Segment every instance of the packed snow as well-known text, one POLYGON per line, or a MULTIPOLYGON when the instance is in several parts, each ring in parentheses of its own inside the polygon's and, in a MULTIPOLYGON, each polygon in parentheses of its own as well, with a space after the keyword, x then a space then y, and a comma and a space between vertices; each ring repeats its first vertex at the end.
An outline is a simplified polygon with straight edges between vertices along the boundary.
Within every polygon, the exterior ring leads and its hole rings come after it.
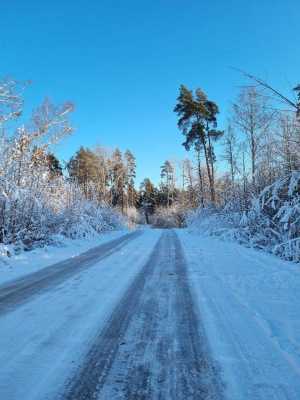
MULTIPOLYGON (((299 308, 300 271, 297 264, 281 260, 275 256, 231 242, 226 242, 185 229, 177 229, 177 234, 181 243, 187 269, 187 276, 199 321, 199 330, 205 330, 208 346, 225 386, 225 398, 229 400, 252 399, 298 400, 300 395, 300 327, 299 308)), ((154 247, 165 230, 147 229, 140 235, 115 252, 93 266, 67 279, 50 290, 43 292, 1 316, 0 361, 2 367, 0 381, 0 397, 6 400, 34 400, 58 398, 72 378, 79 365, 83 362, 88 351, 140 271, 149 263, 154 247)), ((119 237, 121 231, 105 236, 104 241, 119 237)), ((38 267, 38 252, 31 270, 38 267)), ((161 254, 162 260, 168 260, 169 254, 161 254)), ((62 256, 63 249, 61 254, 53 255, 52 261, 62 256)), ((16 271, 27 268, 20 263, 16 271)), ((83 247, 76 250, 80 253, 83 247)), ((134 342, 129 345, 134 348, 134 342)))
POLYGON ((136 275, 145 264, 158 238, 156 232, 149 230, 140 237, 129 243, 118 252, 58 286, 54 289, 41 295, 22 305, 14 311, 1 316, 0 359, 1 370, 0 381, 0 399, 15 400, 53 399, 62 388, 66 381, 72 374, 105 322, 136 275))
POLYGON ((7 249, 10 249, 10 246, 3 246, 2 254, 0 253, 0 285, 8 282, 36 271, 58 262, 78 255, 92 248, 121 236, 128 231, 125 230, 119 230, 117 231, 107 232, 84 239, 76 239, 60 238, 56 244, 46 246, 29 251, 21 251, 15 255, 12 251, 11 256, 7 257, 7 249))
POLYGON ((233 243, 227 243, 218 239, 180 230, 178 234, 183 245, 189 267, 190 279, 201 316, 204 322, 211 349, 221 368, 227 391, 227 398, 231 400, 250 399, 285 399, 298 400, 300 396, 300 283, 300 271, 298 265, 278 259, 274 256, 233 243))

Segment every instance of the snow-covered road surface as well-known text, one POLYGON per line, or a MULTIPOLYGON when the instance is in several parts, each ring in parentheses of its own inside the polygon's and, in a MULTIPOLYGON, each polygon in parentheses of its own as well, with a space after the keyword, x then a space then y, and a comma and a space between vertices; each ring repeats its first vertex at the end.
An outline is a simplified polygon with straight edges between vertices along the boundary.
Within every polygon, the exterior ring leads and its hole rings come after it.
POLYGON ((75 275, 48 290, 40 292, 24 303, 0 316, 0 399, 13 400, 56 399, 59 392, 64 387, 67 377, 71 376, 89 349, 94 340, 124 293, 142 267, 146 262, 157 240, 157 234, 150 231, 137 237, 115 253, 75 275))
POLYGON ((248 399, 295 400, 300 398, 300 326, 299 309, 300 277, 299 266, 278 260, 271 256, 214 239, 192 235, 186 231, 147 230, 140 234, 130 235, 105 244, 81 256, 45 269, 0 288, 0 400, 102 400, 127 399, 131 400, 248 399))
POLYGON ((71 383, 69 388, 63 396, 65 400, 104 399, 221 399, 222 387, 217 370, 209 355, 209 348, 205 335, 197 317, 187 279, 185 258, 179 240, 174 232, 166 231, 161 235, 148 260, 122 298, 120 303, 111 316, 108 322, 94 342, 82 366, 71 383))
POLYGON ((0 285, 0 315, 10 311, 20 305, 31 299, 33 296, 51 289, 66 280, 114 253, 118 251, 131 240, 140 235, 142 231, 136 231, 124 235, 119 238, 107 242, 74 257, 42 269, 39 271, 27 275, 7 284, 0 285))

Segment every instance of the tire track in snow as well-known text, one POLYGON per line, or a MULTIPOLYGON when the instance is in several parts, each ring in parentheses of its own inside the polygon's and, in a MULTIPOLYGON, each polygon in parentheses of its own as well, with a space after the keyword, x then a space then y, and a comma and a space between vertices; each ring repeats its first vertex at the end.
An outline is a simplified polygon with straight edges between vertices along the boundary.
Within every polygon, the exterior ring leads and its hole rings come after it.
POLYGON ((95 341, 77 373, 69 382, 61 398, 65 400, 111 399, 138 400, 147 399, 156 400, 223 399, 223 386, 216 366, 210 355, 209 348, 205 333, 194 307, 193 300, 188 281, 186 262, 179 239, 173 231, 167 231, 162 234, 148 260, 113 312, 108 322, 95 341))
POLYGON ((141 235, 143 231, 136 231, 125 235, 118 238, 100 245, 72 258, 59 262, 43 269, 16 280, 12 283, 6 284, 0 287, 0 316, 10 312, 38 295, 50 290, 68 279, 73 277, 81 272, 120 250, 129 242, 141 235))

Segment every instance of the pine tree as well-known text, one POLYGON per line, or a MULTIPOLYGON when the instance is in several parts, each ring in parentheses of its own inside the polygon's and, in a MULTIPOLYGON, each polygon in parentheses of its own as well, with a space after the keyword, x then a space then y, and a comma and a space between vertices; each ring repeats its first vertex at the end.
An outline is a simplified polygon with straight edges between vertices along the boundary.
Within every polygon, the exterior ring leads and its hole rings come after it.
POLYGON ((136 173, 136 160, 134 156, 131 151, 127 150, 126 151, 124 155, 126 166, 126 178, 125 176, 126 181, 127 201, 129 207, 135 207, 136 205, 137 198, 136 197, 135 183, 136 173))
POLYGON ((217 130, 217 115, 219 112, 218 106, 207 98, 206 94, 200 89, 196 89, 195 95, 182 84, 180 88, 180 93, 174 111, 179 115, 178 126, 179 128, 185 136, 186 140, 183 144, 188 151, 193 146, 197 146, 198 149, 203 149, 205 157, 211 197, 211 202, 215 203, 216 199, 215 192, 215 183, 214 164, 216 159, 212 142, 217 140, 223 135, 223 131, 217 130))
POLYGON ((166 192, 166 204, 168 208, 172 203, 174 199, 174 169, 171 163, 167 160, 161 167, 161 175, 162 183, 161 187, 163 192, 166 192))
POLYGON ((73 157, 72 157, 67 165, 68 172, 71 179, 77 182, 82 189, 84 194, 86 198, 91 198, 92 194, 90 190, 90 185, 95 183, 97 178, 98 160, 97 155, 87 148, 81 147, 73 157))
POLYGON ((156 204, 156 199, 157 195, 156 190, 153 184, 149 178, 145 178, 143 182, 141 183, 140 188, 139 205, 143 210, 145 214, 146 222, 148 225, 149 223, 149 215, 153 214, 155 210, 156 204))
POLYGON ((125 186, 125 167, 123 163, 122 152, 117 148, 112 154, 111 163, 111 197, 113 206, 119 206, 123 213, 124 209, 124 198, 125 192, 124 194, 125 186))
POLYGON ((48 153, 47 156, 47 162, 51 178, 52 177, 62 176, 62 168, 60 163, 56 156, 52 153, 48 153))

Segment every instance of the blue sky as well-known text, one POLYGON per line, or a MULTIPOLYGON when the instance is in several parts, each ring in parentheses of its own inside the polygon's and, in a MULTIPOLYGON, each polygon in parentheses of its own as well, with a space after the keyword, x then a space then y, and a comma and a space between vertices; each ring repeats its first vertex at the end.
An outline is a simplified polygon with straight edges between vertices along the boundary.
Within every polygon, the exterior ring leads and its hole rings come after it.
POLYGON ((220 107, 220 128, 224 127, 230 106, 244 80, 231 66, 242 68, 267 80, 288 95, 289 89, 300 81, 300 31, 299 26, 300 0, 206 0, 125 0, 121 1, 95 0, 54 0, 50 1, 28 0, 11 0, 0 4, 1 23, 0 28, 0 47, 1 51, 0 76, 12 76, 20 80, 30 79, 33 83, 26 93, 27 106, 30 110, 47 96, 54 102, 72 100, 77 107, 72 119, 77 132, 56 149, 59 157, 66 160, 82 145, 92 147, 98 144, 109 148, 120 147, 122 151, 129 147, 136 155, 138 164, 138 182, 147 175, 155 181, 159 180, 159 167, 165 159, 180 159, 187 155, 181 145, 183 139, 176 125, 176 116, 173 112, 179 85, 183 83, 191 88, 202 87, 220 107))

